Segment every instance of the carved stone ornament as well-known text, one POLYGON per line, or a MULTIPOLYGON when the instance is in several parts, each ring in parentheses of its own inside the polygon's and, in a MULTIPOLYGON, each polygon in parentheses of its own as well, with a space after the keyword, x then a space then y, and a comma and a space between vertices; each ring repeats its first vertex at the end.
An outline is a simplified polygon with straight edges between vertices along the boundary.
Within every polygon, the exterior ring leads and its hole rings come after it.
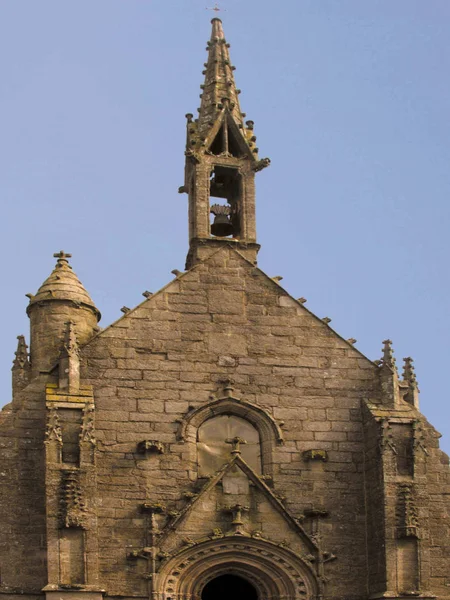
POLYGON ((141 506, 141 512, 149 514, 164 514, 166 511, 166 505, 162 503, 143 503, 141 506))
POLYGON ((426 440, 424 431, 419 421, 414 421, 412 425, 413 429, 413 446, 414 452, 421 450, 426 457, 429 454, 426 446, 426 440))
POLYGON ((327 462, 328 460, 328 454, 326 450, 315 449, 311 449, 303 452, 303 459, 305 462, 312 461, 318 461, 327 462))
POLYGON ((418 537, 419 523, 416 502, 416 495, 414 485, 411 483, 405 483, 400 485, 398 492, 396 510, 397 528, 398 538, 411 537, 418 537))
POLYGON ((62 484, 60 504, 60 525, 62 528, 77 527, 85 527, 86 510, 80 482, 80 471, 63 471, 62 478, 62 484))
POLYGON ((140 454, 154 453, 159 454, 164 454, 165 450, 164 445, 162 442, 151 440, 144 440, 139 442, 137 446, 137 452, 140 454))
POLYGON ((96 442, 95 434, 94 417, 94 405, 87 403, 83 410, 82 422, 80 436, 80 442, 86 442, 90 443, 95 446, 96 442))
POLYGON ((56 407, 50 407, 48 414, 45 438, 46 443, 55 441, 62 445, 62 432, 60 424, 58 412, 56 407))
POLYGON ((382 453, 389 449, 394 453, 392 454, 397 454, 397 452, 394 441, 393 442, 394 438, 391 425, 388 419, 381 419, 381 424, 378 443, 379 443, 379 448, 382 453))

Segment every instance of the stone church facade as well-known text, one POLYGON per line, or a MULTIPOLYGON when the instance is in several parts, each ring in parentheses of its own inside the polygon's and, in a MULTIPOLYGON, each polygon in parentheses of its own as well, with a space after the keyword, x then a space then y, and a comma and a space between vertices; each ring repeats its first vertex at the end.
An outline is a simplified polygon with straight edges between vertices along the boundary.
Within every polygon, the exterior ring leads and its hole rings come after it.
POLYGON ((120 599, 149 598, 156 600, 221 600, 233 595, 238 600, 349 600, 427 598, 450 599, 450 474, 447 457, 439 448, 439 435, 418 410, 418 389, 411 359, 406 359, 402 376, 398 374, 390 341, 385 341, 381 360, 372 362, 331 328, 328 319, 320 319, 256 266, 255 177, 271 161, 259 158, 252 124, 241 112, 229 54, 220 19, 213 19, 199 118, 187 114, 186 177, 180 192, 187 194, 189 206, 189 248, 186 269, 157 293, 144 292, 145 300, 103 331, 96 326, 101 315, 69 264, 70 255, 59 252, 54 270, 30 301, 27 310, 31 324, 30 353, 21 335, 13 366, 13 400, 0 414, 0 596, 5 599, 99 600, 106 595, 120 599))

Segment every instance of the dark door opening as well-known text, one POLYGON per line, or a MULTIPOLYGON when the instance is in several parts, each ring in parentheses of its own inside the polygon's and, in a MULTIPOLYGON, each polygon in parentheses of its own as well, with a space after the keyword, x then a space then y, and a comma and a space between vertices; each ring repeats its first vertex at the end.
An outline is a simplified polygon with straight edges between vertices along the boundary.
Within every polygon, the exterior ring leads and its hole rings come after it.
POLYGON ((253 585, 243 578, 232 574, 227 574, 215 578, 208 583, 204 588, 201 595, 202 600, 258 600, 257 592, 253 585))

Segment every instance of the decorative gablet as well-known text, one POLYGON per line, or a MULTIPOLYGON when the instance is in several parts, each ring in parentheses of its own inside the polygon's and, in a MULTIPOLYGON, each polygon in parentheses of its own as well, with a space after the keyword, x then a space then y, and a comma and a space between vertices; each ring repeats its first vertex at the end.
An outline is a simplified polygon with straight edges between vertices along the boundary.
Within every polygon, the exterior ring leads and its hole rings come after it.
POLYGON ((187 114, 187 132, 185 184, 178 190, 189 194, 189 224, 190 248, 186 264, 187 268, 204 259, 214 250, 224 244, 233 244, 252 261, 256 263, 256 255, 259 248, 256 242, 254 175, 259 171, 270 164, 270 159, 259 160, 253 121, 244 122, 245 115, 241 111, 239 101, 240 90, 236 86, 229 53, 229 45, 226 41, 220 18, 213 18, 212 23, 212 35, 207 47, 208 57, 204 71, 205 81, 202 87, 201 102, 198 119, 194 119, 192 114, 187 114), (210 213, 216 217, 211 225, 210 213))

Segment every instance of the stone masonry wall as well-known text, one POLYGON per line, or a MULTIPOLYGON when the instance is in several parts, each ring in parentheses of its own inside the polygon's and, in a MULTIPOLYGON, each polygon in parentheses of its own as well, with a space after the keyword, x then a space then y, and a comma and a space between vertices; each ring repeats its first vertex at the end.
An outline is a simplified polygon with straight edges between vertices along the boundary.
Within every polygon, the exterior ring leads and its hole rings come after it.
MULTIPOLYGON (((93 339, 84 349, 84 382, 94 385, 98 452, 100 579, 110 595, 131 595, 134 589, 146 593, 141 574, 127 566, 127 549, 147 545, 145 522, 139 507, 144 502, 176 503, 194 487, 188 464, 190 455, 187 444, 176 440, 177 422, 195 408, 207 402, 225 377, 231 377, 238 396, 265 409, 281 425, 286 443, 274 449, 274 490, 285 498, 285 507, 300 519, 306 510, 319 509, 330 514, 318 523, 322 547, 338 557, 324 566, 329 583, 326 598, 360 598, 366 595, 367 577, 363 461, 364 449, 361 410, 361 397, 378 397, 376 367, 351 346, 235 252, 225 248, 171 284, 93 339), (145 439, 158 440, 164 444, 167 452, 145 461, 136 454, 137 443, 145 439), (309 450, 327 451, 328 462, 305 461, 303 453, 309 450)), ((304 528, 314 534, 315 518, 305 518, 304 528)))

